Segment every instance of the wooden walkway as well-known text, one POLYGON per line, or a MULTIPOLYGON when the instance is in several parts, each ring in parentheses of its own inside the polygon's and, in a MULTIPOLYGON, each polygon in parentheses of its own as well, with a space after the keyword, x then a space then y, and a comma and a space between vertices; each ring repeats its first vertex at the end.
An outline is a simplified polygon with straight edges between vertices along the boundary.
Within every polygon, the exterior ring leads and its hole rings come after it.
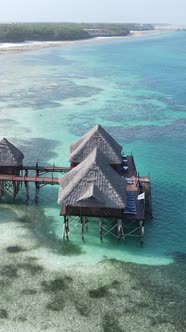
POLYGON ((32 176, 34 177, 28 176, 22 176, 8 175, 0 174, 0 181, 4 181, 21 182, 32 182, 42 184, 53 184, 51 185, 59 184, 58 178, 50 177, 46 177, 32 176))
POLYGON ((27 203, 29 199, 29 183, 33 183, 35 186, 35 201, 37 204, 39 189, 46 185, 59 185, 58 177, 53 176, 54 171, 56 173, 66 174, 70 169, 69 167, 64 167, 52 165, 53 166, 39 166, 37 162, 34 166, 22 166, 17 170, 15 167, 15 174, 0 174, 0 201, 4 194, 4 193, 8 192, 12 195, 14 200, 15 200, 20 188, 20 185, 24 184, 25 188, 26 198, 27 203), (50 173, 47 175, 46 177, 46 173, 50 173), (16 173, 18 170, 19 174, 16 173), (35 174, 34 176, 33 171, 35 174))
POLYGON ((35 166, 23 166, 19 169, 22 171, 24 170, 25 171, 30 171, 47 172, 53 172, 51 173, 55 172, 62 173, 66 173, 71 169, 68 167, 62 167, 53 165, 51 166, 40 166, 36 164, 35 166))

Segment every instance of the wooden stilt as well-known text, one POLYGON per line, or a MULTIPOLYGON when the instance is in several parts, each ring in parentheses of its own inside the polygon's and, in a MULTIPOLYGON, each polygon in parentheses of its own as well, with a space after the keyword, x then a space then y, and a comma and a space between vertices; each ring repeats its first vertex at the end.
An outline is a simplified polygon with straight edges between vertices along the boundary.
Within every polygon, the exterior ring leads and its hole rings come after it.
POLYGON ((63 240, 65 240, 66 230, 66 214, 64 217, 63 228, 63 232, 62 236, 63 240))
POLYGON ((103 236, 103 225, 102 220, 101 218, 99 223, 100 231, 99 235, 100 233, 100 239, 102 242, 103 236))
POLYGON ((82 240, 84 240, 84 217, 80 217, 81 229, 82 240))
POLYGON ((0 191, 1 189, 0 194, 0 200, 2 198, 5 192, 5 183, 6 182, 2 181, 0 183, 0 191))
POLYGON ((15 202, 16 194, 17 194, 16 181, 12 181, 13 191, 13 199, 15 202))
POLYGON ((35 204, 37 204, 38 200, 38 195, 40 187, 39 183, 35 182, 35 204))
POLYGON ((140 232, 141 246, 143 246, 144 240, 144 220, 140 220, 139 222, 140 226, 140 232))
POLYGON ((20 184, 19 182, 16 182, 16 194, 20 193, 19 192, 20 184))
POLYGON ((152 203, 151 192, 151 188, 149 188, 149 207, 150 213, 150 217, 153 218, 152 211, 152 203))
POLYGON ((68 237, 69 233, 69 220, 67 216, 66 218, 66 238, 69 239, 69 235, 68 237))
POLYGON ((124 233, 123 229, 122 220, 120 219, 118 219, 118 225, 117 232, 118 240, 119 240, 124 238, 124 233))
POLYGON ((24 182, 25 184, 26 198, 26 203, 28 203, 29 199, 29 186, 27 181, 24 182))
POLYGON ((84 223, 86 231, 88 231, 88 220, 85 216, 84 218, 84 223))
POLYGON ((69 233, 69 231, 68 218, 65 214, 64 218, 63 231, 63 239, 69 239, 68 235, 69 233))
POLYGON ((36 162, 36 177, 40 176, 39 175, 38 162, 36 162))
POLYGON ((5 189, 5 185, 4 181, 0 181, 0 201, 2 197, 3 197, 5 189))
POLYGON ((2 197, 2 181, 0 181, 0 201, 2 197))

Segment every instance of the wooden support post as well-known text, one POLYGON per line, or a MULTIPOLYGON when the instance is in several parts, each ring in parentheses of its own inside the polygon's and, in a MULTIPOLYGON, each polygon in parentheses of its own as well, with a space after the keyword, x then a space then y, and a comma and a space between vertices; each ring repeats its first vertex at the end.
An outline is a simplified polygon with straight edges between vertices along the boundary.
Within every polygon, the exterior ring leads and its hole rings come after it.
POLYGON ((100 233, 100 239, 102 242, 103 236, 103 225, 102 220, 101 218, 99 223, 100 231, 99 235, 100 233))
POLYGON ((25 184, 26 198, 26 203, 28 203, 29 199, 29 185, 27 181, 24 182, 25 184))
POLYGON ((65 227, 66 221, 66 214, 64 217, 63 228, 62 239, 65 240, 65 229, 66 225, 65 227))
POLYGON ((2 181, 0 181, 0 201, 2 197, 2 181))
POLYGON ((120 219, 118 219, 118 223, 117 227, 118 225, 117 232, 118 240, 121 240, 119 239, 124 238, 124 233, 123 229, 122 220, 120 219))
POLYGON ((2 180, 1 182, 0 180, 0 201, 3 196, 5 192, 5 186, 6 182, 2 180))
POLYGON ((85 216, 84 218, 84 223, 86 231, 88 231, 88 220, 85 216))
POLYGON ((152 201, 151 192, 151 188, 149 185, 149 205, 150 213, 150 217, 153 218, 152 211, 152 201))
POLYGON ((35 182, 35 204, 37 204, 38 200, 38 195, 40 187, 39 183, 35 182))
POLYGON ((13 200, 15 201, 16 196, 17 192, 16 185, 16 181, 12 181, 13 191, 13 200))
POLYGON ((69 220, 67 216, 66 219, 66 238, 69 239, 68 235, 69 233, 69 220))
POLYGON ((39 177, 39 171, 38 166, 38 162, 36 162, 36 177, 39 177))
POLYGON ((19 193, 20 183, 18 182, 16 182, 16 195, 19 193))
POLYGON ((69 239, 68 235, 69 233, 69 231, 68 218, 65 214, 64 218, 63 231, 63 239, 69 239))
POLYGON ((0 201, 3 196, 4 192, 4 181, 0 181, 0 201))
POLYGON ((80 217, 81 229, 82 240, 84 240, 84 218, 82 217, 80 217))
POLYGON ((143 246, 144 240, 144 220, 140 220, 139 222, 140 226, 140 232, 141 246, 143 246))

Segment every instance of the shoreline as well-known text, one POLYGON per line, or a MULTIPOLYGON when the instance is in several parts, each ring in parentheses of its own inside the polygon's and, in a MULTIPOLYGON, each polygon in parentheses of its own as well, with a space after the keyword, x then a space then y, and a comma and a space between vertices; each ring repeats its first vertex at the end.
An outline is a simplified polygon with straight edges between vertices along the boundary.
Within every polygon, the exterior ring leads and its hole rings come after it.
POLYGON ((5 52, 13 52, 18 51, 16 52, 30 51, 38 49, 46 48, 51 47, 57 47, 74 44, 86 42, 100 41, 107 40, 125 40, 141 38, 146 37, 152 37, 168 33, 177 31, 177 29, 154 29, 156 30, 136 31, 131 31, 129 35, 125 36, 111 36, 95 37, 88 39, 76 40, 70 41, 36 41, 25 43, 24 42, 20 43, 0 43, 0 54, 4 53, 5 52))

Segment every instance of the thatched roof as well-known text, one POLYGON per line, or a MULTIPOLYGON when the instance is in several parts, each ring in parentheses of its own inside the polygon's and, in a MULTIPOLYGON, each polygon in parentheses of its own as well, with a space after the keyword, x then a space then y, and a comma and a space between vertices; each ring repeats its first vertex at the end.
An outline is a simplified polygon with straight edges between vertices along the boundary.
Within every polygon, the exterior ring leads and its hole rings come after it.
POLYGON ((77 141, 70 146, 70 152, 69 161, 73 163, 79 163, 86 159, 88 155, 92 152, 94 148, 99 148, 100 151, 109 159, 109 163, 112 164, 121 164, 122 162, 121 152, 122 148, 100 125, 97 125, 93 128, 83 136, 77 141))
POLYGON ((67 173, 67 174, 59 179, 60 186, 58 198, 58 204, 64 204, 65 206, 84 207, 93 207, 114 208, 118 209, 125 208, 127 199, 126 192, 126 183, 117 172, 113 170, 113 169, 103 155, 99 150, 95 148, 89 156, 80 164, 67 173))
POLYGON ((23 153, 6 139, 7 138, 3 138, 0 142, 0 166, 18 166, 22 164, 22 161, 24 157, 23 153))

